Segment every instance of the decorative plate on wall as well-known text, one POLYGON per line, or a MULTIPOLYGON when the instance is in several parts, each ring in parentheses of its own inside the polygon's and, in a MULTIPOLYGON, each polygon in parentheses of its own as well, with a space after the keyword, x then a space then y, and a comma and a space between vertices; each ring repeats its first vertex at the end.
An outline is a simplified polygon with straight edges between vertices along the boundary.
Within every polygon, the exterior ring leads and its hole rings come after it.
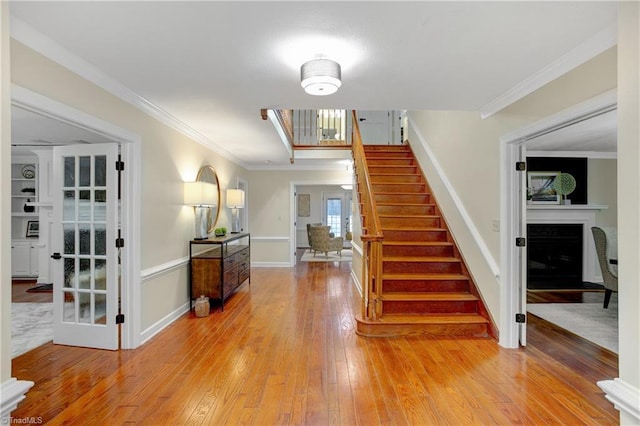
POLYGON ((33 179, 35 176, 35 166, 30 164, 29 164, 22 166, 21 172, 22 176, 26 179, 33 179))

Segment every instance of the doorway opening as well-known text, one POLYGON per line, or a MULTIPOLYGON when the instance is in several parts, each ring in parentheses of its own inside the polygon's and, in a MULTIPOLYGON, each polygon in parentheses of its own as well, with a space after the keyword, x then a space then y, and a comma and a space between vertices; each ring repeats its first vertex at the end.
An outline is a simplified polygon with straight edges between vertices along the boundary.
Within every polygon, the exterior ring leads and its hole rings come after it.
MULTIPOLYGON (((131 349, 140 345, 140 290, 139 286, 140 274, 140 198, 134 194, 140 194, 140 138, 136 135, 88 114, 15 85, 12 88, 12 107, 24 112, 23 116, 41 123, 48 123, 50 133, 43 137, 29 137, 33 144, 39 143, 43 150, 51 149, 53 145, 69 145, 69 140, 80 146, 107 141, 118 144, 120 148, 121 159, 128 167, 121 173, 122 187, 118 207, 121 213, 120 218, 121 236, 127 244, 126 249, 122 250, 120 258, 121 279, 120 283, 120 312, 125 315, 126 321, 120 328, 120 349, 131 349), (80 138, 53 141, 48 140, 55 132, 64 133, 64 128, 77 130, 84 136, 80 138), (89 135, 94 135, 97 139, 91 140, 89 135)), ((29 126, 26 122, 14 124, 13 134, 19 136, 21 126, 29 126)), ((31 127, 28 131, 36 131, 37 127, 31 127)), ((12 134, 12 141, 16 140, 12 134)))
MULTIPOLYGON (((527 247, 515 243, 527 238, 527 229, 526 174, 520 164, 526 164, 528 145, 532 140, 561 131, 579 123, 584 123, 594 118, 602 116, 616 109, 616 91, 610 91, 524 128, 501 137, 501 280, 505 285, 502 292, 501 309, 501 323, 500 345, 513 348, 526 345, 526 323, 517 322, 517 315, 527 313, 527 247)), ((549 154, 555 156, 568 154, 565 152, 561 154, 549 154)), ((538 151, 534 156, 540 156, 538 151)))

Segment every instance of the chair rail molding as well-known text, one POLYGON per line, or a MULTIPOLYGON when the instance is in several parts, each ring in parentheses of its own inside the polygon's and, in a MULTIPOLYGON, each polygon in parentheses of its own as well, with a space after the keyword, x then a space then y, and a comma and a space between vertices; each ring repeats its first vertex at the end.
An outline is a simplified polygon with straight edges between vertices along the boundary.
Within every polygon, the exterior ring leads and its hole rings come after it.
POLYGON ((185 266, 189 264, 189 256, 184 257, 180 258, 169 261, 146 269, 141 272, 141 281, 147 281, 153 279, 157 277, 165 274, 175 269, 185 266))

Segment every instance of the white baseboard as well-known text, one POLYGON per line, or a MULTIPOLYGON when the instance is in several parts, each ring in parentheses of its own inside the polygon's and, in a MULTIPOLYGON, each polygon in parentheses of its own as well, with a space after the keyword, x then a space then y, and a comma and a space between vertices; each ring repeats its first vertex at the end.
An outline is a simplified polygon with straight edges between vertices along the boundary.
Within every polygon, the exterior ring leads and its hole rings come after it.
POLYGON ((618 378, 611 380, 603 380, 596 383, 605 393, 605 397, 614 404, 615 408, 621 412, 621 424, 640 424, 640 390, 618 378), (623 422, 623 418, 631 421, 623 422))
POLYGON ((356 275, 353 269, 351 271, 351 277, 355 286, 359 293, 362 298, 363 291, 362 289, 362 285, 360 281, 356 275))
MULTIPOLYGON (((31 381, 19 380, 15 378, 11 378, 0 385, 0 420, 1 424, 14 424, 11 420, 11 412, 16 409, 17 405, 24 399, 27 392, 35 383, 31 381)), ((39 418, 37 417, 33 419, 37 422, 39 418)), ((42 420, 40 417, 40 424, 42 420)))
POLYGON ((141 345, 143 345, 160 332, 177 320, 181 316, 190 310, 190 301, 181 306, 177 309, 170 313, 154 324, 145 330, 141 334, 141 345))

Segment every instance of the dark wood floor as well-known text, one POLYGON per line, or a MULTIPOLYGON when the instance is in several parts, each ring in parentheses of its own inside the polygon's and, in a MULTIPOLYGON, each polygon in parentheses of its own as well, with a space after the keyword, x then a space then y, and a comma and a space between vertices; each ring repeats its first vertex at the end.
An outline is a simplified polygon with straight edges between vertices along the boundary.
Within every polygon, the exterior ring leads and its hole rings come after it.
POLYGON ((418 336, 395 338, 362 338, 354 333, 354 316, 359 308, 359 298, 350 279, 350 263, 302 263, 294 268, 253 268, 251 289, 245 283, 225 306, 225 311, 214 310, 206 319, 186 314, 138 350, 114 352, 46 344, 13 360, 12 376, 37 383, 13 414, 14 418, 41 417, 46 424, 200 424, 207 425, 230 424, 342 424, 346 425, 407 424, 562 424, 617 425, 618 414, 594 382, 618 377, 616 355, 533 317, 528 328, 529 347, 513 350, 500 348, 493 339, 455 339, 418 336))

